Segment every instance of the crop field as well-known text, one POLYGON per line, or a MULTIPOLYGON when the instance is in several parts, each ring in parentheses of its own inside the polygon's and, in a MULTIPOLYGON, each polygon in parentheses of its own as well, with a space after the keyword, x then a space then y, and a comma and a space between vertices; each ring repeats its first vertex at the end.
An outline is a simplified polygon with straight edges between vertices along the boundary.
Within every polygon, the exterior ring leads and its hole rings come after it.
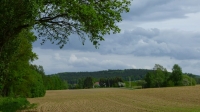
POLYGON ((137 112, 141 112, 145 111, 150 112, 200 112, 200 85, 196 85, 198 86, 184 87, 163 88, 143 89, 137 89, 133 90, 120 88, 109 88, 91 89, 69 90, 57 90, 47 91, 45 97, 35 98, 29 98, 28 100, 32 103, 38 103, 38 108, 28 111, 47 112, 137 112))

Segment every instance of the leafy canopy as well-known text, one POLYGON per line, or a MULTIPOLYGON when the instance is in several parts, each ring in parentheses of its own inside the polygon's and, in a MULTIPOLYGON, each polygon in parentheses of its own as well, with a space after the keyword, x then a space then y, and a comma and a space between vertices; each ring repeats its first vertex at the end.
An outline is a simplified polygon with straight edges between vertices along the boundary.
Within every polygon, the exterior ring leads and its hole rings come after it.
POLYGON ((13 41, 9 41, 9 42, 5 48, 5 49, 0 52, 4 55, 1 55, 0 58, 0 95, 5 96, 16 96, 33 97, 44 96, 45 92, 41 75, 39 74, 31 67, 30 62, 37 58, 36 54, 32 52, 32 42, 36 40, 32 33, 28 30, 22 30, 17 37, 14 38, 13 41))
POLYGON ((172 67, 172 72, 171 79, 174 83, 175 86, 181 85, 182 80, 183 78, 182 73, 183 75, 181 67, 177 64, 174 64, 173 69, 172 67))
POLYGON ((46 40, 50 40, 53 44, 55 42, 62 48, 66 44, 69 39, 67 38, 72 34, 78 34, 81 38, 84 45, 86 35, 96 47, 99 45, 99 41, 104 40, 103 36, 107 34, 120 32, 120 30, 116 23, 122 21, 121 13, 130 11, 129 10, 128 6, 132 3, 128 0, 30 0, 1 0, 0 17, 2 21, 0 25, 1 30, 0 33, 0 38, 3 38, 2 44, 0 41, 0 47, 2 47, 3 43, 8 41, 16 35, 23 29, 28 27, 32 27, 38 32, 38 36, 42 38, 43 44, 46 40))

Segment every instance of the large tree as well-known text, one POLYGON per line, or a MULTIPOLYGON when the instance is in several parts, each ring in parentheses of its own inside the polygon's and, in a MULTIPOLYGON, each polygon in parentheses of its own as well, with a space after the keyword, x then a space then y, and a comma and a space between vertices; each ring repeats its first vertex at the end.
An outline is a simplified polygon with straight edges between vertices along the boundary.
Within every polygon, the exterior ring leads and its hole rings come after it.
POLYGON ((172 69, 172 72, 171 79, 174 83, 175 87, 176 86, 182 85, 182 82, 183 76, 181 67, 177 64, 175 64, 172 69))
POLYGON ((166 67, 165 69, 162 65, 156 64, 155 65, 153 68, 154 71, 150 72, 147 73, 145 77, 145 81, 147 82, 146 85, 146 87, 160 87, 165 86, 167 85, 168 77, 169 77, 166 67))
POLYGON ((29 27, 33 27, 38 33, 39 37, 41 37, 43 41, 49 40, 53 43, 56 42, 61 47, 68 42, 68 37, 72 34, 78 34, 84 42, 86 36, 88 36, 91 41, 94 45, 98 46, 100 41, 104 40, 103 36, 107 34, 120 32, 120 30, 116 23, 122 21, 121 13, 130 11, 128 7, 130 4, 130 0, 1 0, 0 3, 1 4, 0 11, 0 20, 2 21, 0 24, 0 39, 1 37, 0 45, 0 49, 3 49, 8 41, 13 40, 13 38, 21 32, 21 30, 29 27))
MULTIPOLYGON (((18 39, 21 35, 29 32, 21 33, 26 30, 30 32, 30 29, 34 29, 37 33, 37 38, 41 38, 43 43, 47 40, 57 44, 62 48, 69 40, 68 38, 71 34, 75 34, 79 35, 82 40, 83 44, 87 36, 95 46, 98 47, 100 41, 104 40, 103 36, 107 34, 120 32, 120 30, 116 23, 122 21, 121 13, 130 11, 128 7, 130 4, 130 0, 0 0, 1 7, 0 8, 0 21, 1 19, 0 28, 0 88, 0 92, 4 95, 8 95, 9 90, 12 85, 19 80, 12 77, 16 75, 14 70, 17 70, 17 76, 20 71, 22 71, 21 68, 19 70, 15 69, 10 69, 14 66, 22 65, 28 67, 29 62, 27 60, 32 60, 35 54, 31 52, 31 49, 26 49, 30 52, 25 52, 25 47, 21 48, 20 49, 19 45, 23 45, 20 39, 18 39), (17 56, 25 57, 26 61, 15 61, 16 57, 17 56)), ((29 40, 24 38, 23 37, 23 41, 31 41, 29 40)), ((25 71, 20 73, 26 73, 25 71)), ((18 59, 22 60, 22 58, 18 59)))
POLYGON ((30 97, 43 96, 45 92, 44 90, 43 83, 41 75, 40 75, 33 70, 30 64, 30 60, 31 61, 38 58, 36 54, 32 52, 32 42, 36 40, 32 33, 28 30, 23 30, 20 34, 7 44, 6 49, 2 50, 3 55, 0 56, 0 72, 1 70, 0 77, 0 95, 4 96, 15 95, 20 95, 30 97))
POLYGON ((93 86, 93 82, 92 77, 86 77, 84 81, 83 87, 86 88, 92 88, 93 86))

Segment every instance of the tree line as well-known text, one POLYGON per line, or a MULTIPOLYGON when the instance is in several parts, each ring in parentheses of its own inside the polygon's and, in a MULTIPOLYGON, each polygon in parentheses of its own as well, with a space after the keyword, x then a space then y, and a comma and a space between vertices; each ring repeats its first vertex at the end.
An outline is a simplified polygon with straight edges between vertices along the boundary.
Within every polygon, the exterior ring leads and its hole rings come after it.
POLYGON ((108 69, 110 70, 106 70, 91 72, 71 72, 57 73, 56 75, 60 76, 61 79, 65 80, 70 84, 74 84, 78 82, 76 81, 82 78, 91 77, 92 77, 96 79, 96 80, 100 80, 101 78, 105 78, 105 79, 109 78, 113 78, 118 77, 122 78, 122 80, 129 80, 129 78, 130 76, 132 80, 139 80, 143 79, 147 72, 151 71, 153 70, 143 69, 132 69, 116 70, 112 70, 108 69))
POLYGON ((150 72, 147 73, 144 79, 146 82, 145 86, 146 88, 161 87, 166 87, 181 86, 185 86, 196 85, 196 80, 194 79, 194 75, 190 74, 186 74, 182 73, 182 71, 181 67, 177 64, 174 65, 172 69, 172 72, 171 73, 167 71, 167 69, 162 66, 158 64, 155 64, 154 69, 154 71, 150 72))
MULTIPOLYGON (((152 70, 140 69, 117 70, 100 71, 96 72, 74 72, 74 75, 72 79, 75 78, 76 80, 71 83, 69 83, 69 89, 79 89, 92 88, 95 86, 94 82, 98 82, 98 86, 95 87, 125 87, 130 88, 134 87, 139 88, 146 88, 163 87, 182 86, 188 86, 193 85, 200 84, 199 80, 200 78, 196 75, 194 75, 190 73, 182 73, 182 71, 181 67, 177 64, 173 65, 172 72, 168 72, 166 68, 165 69, 162 65, 156 64, 155 65, 152 70), (124 76, 124 73, 130 73, 130 71, 140 71, 137 73, 145 73, 146 71, 146 74, 140 74, 141 76, 136 81, 134 77, 133 79, 134 74, 132 75, 129 74, 122 78, 118 76, 124 76), (89 76, 85 78, 82 76, 86 76, 89 75, 89 76), (93 75, 97 77, 92 77, 93 75), (117 74, 119 75, 115 75, 113 74, 117 74), (94 74, 97 73, 96 75, 94 74)), ((73 72, 69 73, 60 73, 56 75, 59 75, 62 79, 65 74, 68 75, 66 76, 73 74, 73 72)))
MULTIPOLYGON (((151 74, 155 74, 150 76, 155 78, 155 82, 157 81, 158 84, 160 84, 160 78, 162 83, 163 82, 162 80, 165 80, 165 84, 166 83, 168 82, 166 80, 170 77, 168 76, 172 74, 169 72, 164 68, 160 65, 158 64, 157 63, 153 69, 133 69, 115 70, 107 70, 92 72, 71 72, 59 73, 55 74, 58 75, 61 79, 65 80, 70 84, 75 84, 80 80, 78 79, 83 79, 87 77, 91 77, 98 81, 103 78, 103 79, 107 79, 106 80, 110 78, 120 77, 121 79, 125 81, 129 81, 130 78, 132 82, 133 81, 144 80, 144 78, 151 74), (160 66, 160 68, 156 68, 156 66, 160 66), (164 77, 166 79, 162 79, 164 77), (162 70, 159 70, 160 69, 162 70), (155 75, 156 74, 158 75, 155 75)), ((197 84, 200 84, 200 76, 189 73, 182 73, 184 78, 188 76, 191 77, 195 80, 197 84)), ((166 86, 166 84, 164 85, 166 86)))
POLYGON ((111 78, 105 79, 107 78, 101 78, 98 80, 93 77, 87 77, 85 78, 80 78, 78 81, 77 79, 77 83, 71 84, 69 84, 69 89, 86 89, 93 88, 97 88, 104 87, 102 88, 109 87, 122 87, 126 85, 122 83, 124 82, 121 78, 117 77, 111 78))
POLYGON ((36 54, 32 51, 32 44, 36 39, 34 35, 28 30, 23 30, 16 38, 15 40, 8 42, 10 43, 6 46, 7 47, 0 52, 4 54, 5 55, 0 55, 0 59, 1 63, 0 65, 1 69, 0 80, 0 95, 3 96, 13 96, 34 97, 40 97, 45 95, 46 90, 51 89, 64 89, 66 84, 58 77, 60 76, 46 76, 44 72, 43 68, 44 67, 31 64, 31 62, 38 58, 36 54))

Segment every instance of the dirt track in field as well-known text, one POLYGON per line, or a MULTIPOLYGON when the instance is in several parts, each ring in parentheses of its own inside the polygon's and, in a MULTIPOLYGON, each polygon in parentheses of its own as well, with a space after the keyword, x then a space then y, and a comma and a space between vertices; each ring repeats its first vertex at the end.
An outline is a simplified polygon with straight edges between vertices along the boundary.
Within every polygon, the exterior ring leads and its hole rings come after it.
POLYGON ((200 112, 200 86, 184 87, 163 88, 147 89, 143 89, 133 90, 118 88, 114 88, 92 89, 70 90, 57 90, 47 91, 45 97, 37 98, 29 98, 28 100, 32 103, 37 103, 38 107, 31 111, 44 112, 138 112, 148 111, 153 112, 159 111, 174 112, 200 112))

